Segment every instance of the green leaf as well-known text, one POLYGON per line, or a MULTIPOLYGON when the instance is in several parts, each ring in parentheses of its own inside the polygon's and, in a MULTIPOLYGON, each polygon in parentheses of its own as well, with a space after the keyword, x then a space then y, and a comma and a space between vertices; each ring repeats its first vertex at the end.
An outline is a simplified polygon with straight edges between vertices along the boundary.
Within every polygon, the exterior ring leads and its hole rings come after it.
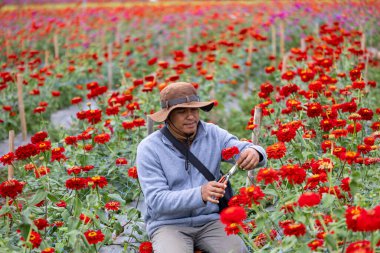
POLYGON ((108 197, 114 200, 118 201, 122 204, 124 205, 125 204, 125 200, 118 194, 114 193, 115 194, 109 194, 108 197))
POLYGON ((42 189, 38 191, 37 192, 34 196, 34 198, 30 201, 30 205, 31 205, 35 206, 34 205, 40 202, 46 198, 47 194, 45 190, 42 189))
POLYGON ((60 199, 53 195, 54 194, 48 193, 47 192, 47 197, 54 203, 61 201, 60 200, 60 199))
POLYGON ((326 241, 328 245, 332 247, 332 249, 336 250, 337 248, 336 241, 337 241, 332 234, 327 234, 325 238, 325 242, 326 241))
POLYGON ((19 228, 21 232, 20 233, 22 237, 26 240, 26 239, 28 236, 29 232, 31 228, 31 225, 26 223, 24 223, 20 225, 19 228))
POLYGON ((2 208, 0 210, 0 216, 1 216, 11 211, 10 207, 8 206, 2 206, 2 208))
POLYGON ((75 217, 79 217, 80 214, 82 210, 82 203, 80 199, 78 198, 77 197, 74 201, 74 215, 75 217))

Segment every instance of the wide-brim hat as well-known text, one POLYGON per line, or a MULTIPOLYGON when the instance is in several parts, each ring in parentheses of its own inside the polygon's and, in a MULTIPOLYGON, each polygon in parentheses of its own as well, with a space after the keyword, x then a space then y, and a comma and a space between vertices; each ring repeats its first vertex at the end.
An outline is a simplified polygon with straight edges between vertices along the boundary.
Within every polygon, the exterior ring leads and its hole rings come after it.
POLYGON ((162 122, 166 120, 171 111, 177 108, 199 108, 205 111, 210 111, 214 105, 214 101, 201 102, 199 97, 195 88, 191 83, 183 82, 177 82, 175 83, 171 83, 160 92, 161 110, 149 115, 152 120, 156 122, 162 122))

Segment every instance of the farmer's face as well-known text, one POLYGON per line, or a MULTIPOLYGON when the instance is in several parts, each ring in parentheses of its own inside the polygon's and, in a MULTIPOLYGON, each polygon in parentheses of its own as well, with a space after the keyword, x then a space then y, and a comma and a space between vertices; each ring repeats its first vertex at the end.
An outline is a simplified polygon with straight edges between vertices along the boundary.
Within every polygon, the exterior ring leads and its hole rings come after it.
POLYGON ((196 132, 198 123, 199 121, 199 109, 197 108, 176 108, 171 112, 169 116, 172 123, 177 129, 186 134, 192 134, 196 132))

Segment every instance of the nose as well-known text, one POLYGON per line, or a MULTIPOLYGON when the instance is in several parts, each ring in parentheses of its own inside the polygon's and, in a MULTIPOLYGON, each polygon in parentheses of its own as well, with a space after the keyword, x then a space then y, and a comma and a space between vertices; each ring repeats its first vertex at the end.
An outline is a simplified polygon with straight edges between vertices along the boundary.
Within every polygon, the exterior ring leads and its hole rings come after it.
POLYGON ((186 118, 195 118, 195 116, 197 112, 197 110, 195 110, 192 108, 187 108, 186 111, 186 118))

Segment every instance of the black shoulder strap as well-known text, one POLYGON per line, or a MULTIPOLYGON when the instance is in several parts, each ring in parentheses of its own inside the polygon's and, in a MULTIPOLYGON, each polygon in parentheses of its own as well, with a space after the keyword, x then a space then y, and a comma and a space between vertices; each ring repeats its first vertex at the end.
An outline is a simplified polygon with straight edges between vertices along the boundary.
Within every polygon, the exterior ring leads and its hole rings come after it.
POLYGON ((215 178, 209 170, 205 167, 201 161, 199 161, 197 157, 183 144, 174 137, 170 132, 166 126, 160 130, 165 137, 169 139, 176 148, 185 156, 188 151, 188 158, 191 163, 199 170, 208 181, 213 181, 216 179, 215 178))

